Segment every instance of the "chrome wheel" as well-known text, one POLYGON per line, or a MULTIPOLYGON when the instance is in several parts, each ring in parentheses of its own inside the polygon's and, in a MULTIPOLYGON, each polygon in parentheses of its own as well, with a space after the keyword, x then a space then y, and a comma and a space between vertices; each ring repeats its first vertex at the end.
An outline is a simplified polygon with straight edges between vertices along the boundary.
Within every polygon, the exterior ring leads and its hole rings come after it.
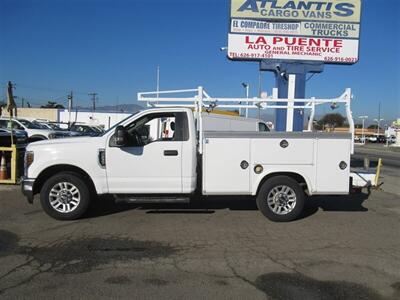
POLYGON ((54 185, 50 191, 49 196, 50 205, 57 211, 63 213, 69 213, 75 210, 78 206, 81 200, 81 196, 78 188, 73 184, 69 182, 60 182, 54 185))
POLYGON ((295 208, 297 199, 295 191, 290 187, 285 185, 281 185, 275 187, 271 189, 267 196, 267 203, 269 208, 276 214, 281 215, 285 215, 291 212, 295 208))

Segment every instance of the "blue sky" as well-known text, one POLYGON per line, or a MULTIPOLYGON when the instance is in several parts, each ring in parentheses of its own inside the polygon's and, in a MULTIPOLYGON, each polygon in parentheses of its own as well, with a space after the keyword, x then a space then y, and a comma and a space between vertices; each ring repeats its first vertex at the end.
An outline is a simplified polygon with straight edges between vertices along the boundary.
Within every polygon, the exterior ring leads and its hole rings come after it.
MULTIPOLYGON (((258 64, 254 62, 230 62, 218 48, 227 44, 228 19, 228 0, 155 0, 151 1, 121 0, 0 0, 0 78, 2 99, 5 91, 4 85, 9 79, 17 84, 15 95, 26 98, 33 104, 43 103, 52 98, 65 104, 67 91, 74 90, 78 104, 88 106, 90 102, 87 93, 94 91, 99 93, 99 105, 108 105, 118 103, 135 103, 137 91, 155 90, 156 66, 161 67, 161 89, 190 88, 202 85, 214 96, 244 96, 244 91, 241 82, 249 82, 251 86, 251 96, 257 95, 258 79, 258 64)), ((382 115, 386 120, 400 117, 400 47, 399 0, 363 0, 363 7, 360 60, 355 66, 326 66, 323 73, 312 78, 307 84, 307 96, 336 97, 347 87, 352 87, 355 95, 353 110, 355 116, 368 114, 372 120, 377 117, 378 103, 382 102, 382 115)), ((264 73, 263 90, 271 91, 274 84, 273 74, 264 73)))

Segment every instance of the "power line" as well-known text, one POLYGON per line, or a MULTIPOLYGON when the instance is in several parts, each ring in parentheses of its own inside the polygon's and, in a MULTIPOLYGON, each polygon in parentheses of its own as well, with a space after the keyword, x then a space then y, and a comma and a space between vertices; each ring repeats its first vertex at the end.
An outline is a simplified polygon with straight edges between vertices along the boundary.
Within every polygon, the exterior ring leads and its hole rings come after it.
MULTIPOLYGON (((46 87, 42 87, 38 86, 27 85, 23 83, 16 83, 15 86, 19 88, 26 89, 39 90, 51 92, 60 92, 69 93, 69 90, 67 89, 58 89, 46 87)), ((89 92, 79 91, 75 91, 74 89, 74 94, 86 95, 89 92)))

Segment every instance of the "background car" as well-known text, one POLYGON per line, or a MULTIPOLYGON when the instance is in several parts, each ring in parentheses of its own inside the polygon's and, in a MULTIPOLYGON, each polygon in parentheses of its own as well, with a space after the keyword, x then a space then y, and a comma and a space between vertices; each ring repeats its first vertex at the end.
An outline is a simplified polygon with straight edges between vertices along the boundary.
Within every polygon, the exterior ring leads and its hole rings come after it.
POLYGON ((377 143, 386 143, 386 137, 383 135, 381 135, 377 137, 377 143))
POLYGON ((389 144, 397 143, 396 142, 396 136, 392 136, 394 135, 390 136, 387 138, 389 144))
POLYGON ((83 136, 98 136, 102 135, 104 131, 99 128, 96 126, 84 124, 72 124, 70 127, 70 131, 79 133, 83 136))
POLYGON ((28 141, 28 137, 26 132, 18 130, 14 130, 12 131, 8 129, 2 128, 0 128, 0 147, 10 147, 12 143, 11 136, 12 133, 13 135, 13 141, 17 148, 23 148, 27 145, 28 141))
POLYGON ((61 131, 57 131, 44 128, 26 119, 18 118, 14 118, 10 120, 9 118, 0 118, 0 128, 10 129, 17 130, 22 130, 26 132, 28 136, 29 142, 41 141, 41 140, 61 138, 70 137, 71 135, 70 133, 61 131))

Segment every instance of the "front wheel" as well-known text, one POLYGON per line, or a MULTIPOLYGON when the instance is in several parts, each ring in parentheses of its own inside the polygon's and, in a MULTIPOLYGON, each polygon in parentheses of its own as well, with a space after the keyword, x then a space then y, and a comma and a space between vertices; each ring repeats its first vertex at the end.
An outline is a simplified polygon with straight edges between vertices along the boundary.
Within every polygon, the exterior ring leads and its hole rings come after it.
POLYGON ((259 209, 263 215, 272 221, 279 222, 286 222, 294 220, 300 215, 304 208, 305 196, 303 189, 299 186, 298 182, 291 178, 286 176, 277 176, 269 179, 263 183, 257 196, 256 202, 259 209))
POLYGON ((58 220, 75 220, 82 216, 88 209, 90 202, 90 193, 86 183, 81 179, 79 178, 77 174, 64 172, 66 173, 60 173, 53 176, 46 181, 41 190, 40 197, 42 207, 48 215, 58 220))

